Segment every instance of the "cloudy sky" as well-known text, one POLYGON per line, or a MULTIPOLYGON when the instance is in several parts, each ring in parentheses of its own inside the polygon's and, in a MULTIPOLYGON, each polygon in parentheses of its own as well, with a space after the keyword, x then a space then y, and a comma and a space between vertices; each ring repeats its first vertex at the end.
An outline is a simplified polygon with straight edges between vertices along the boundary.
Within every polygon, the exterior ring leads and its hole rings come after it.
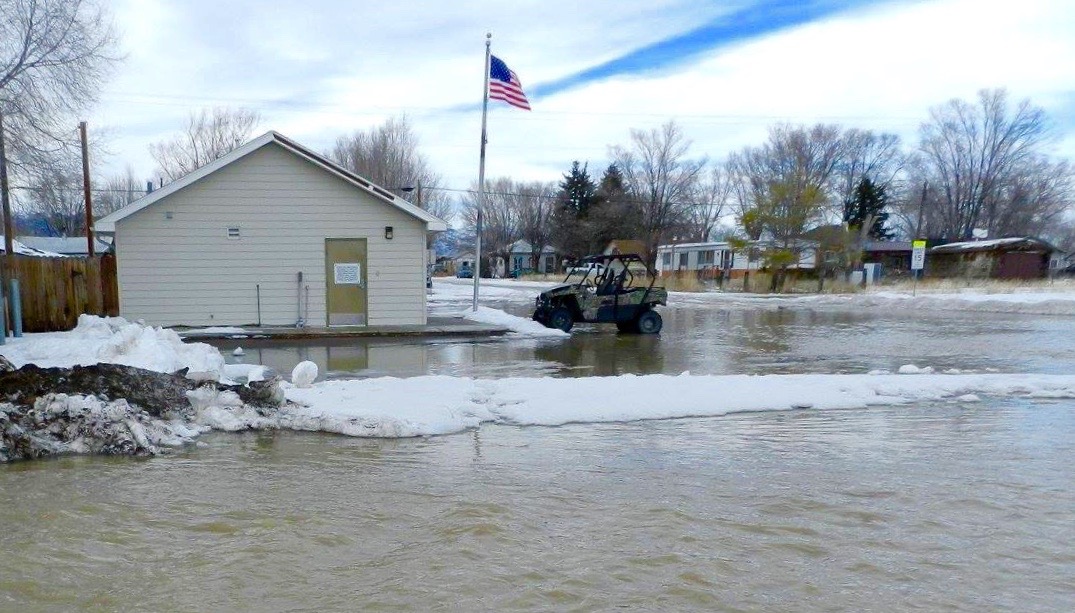
POLYGON ((1007 87, 1015 99, 1028 97, 1048 110, 1059 134, 1054 153, 1075 158, 1075 3, 1071 0, 632 0, 586 2, 558 0, 514 2, 415 0, 346 2, 338 0, 113 0, 113 11, 127 59, 107 87, 90 123, 108 134, 106 169, 118 173, 129 164, 140 178, 154 175, 147 145, 174 135, 192 110, 210 106, 250 107, 262 113, 262 130, 275 129, 320 152, 328 150, 336 138, 405 113, 418 133, 424 151, 449 188, 464 189, 477 180, 485 33, 492 32, 492 50, 519 75, 534 110, 528 112, 491 102, 487 176, 557 181, 573 160, 588 161, 597 173, 608 161, 608 146, 627 142, 631 128, 649 129, 673 118, 693 140, 693 153, 717 160, 745 145, 761 143, 770 124, 829 122, 898 133, 912 145, 930 107, 956 97, 970 99, 982 88, 1007 87))

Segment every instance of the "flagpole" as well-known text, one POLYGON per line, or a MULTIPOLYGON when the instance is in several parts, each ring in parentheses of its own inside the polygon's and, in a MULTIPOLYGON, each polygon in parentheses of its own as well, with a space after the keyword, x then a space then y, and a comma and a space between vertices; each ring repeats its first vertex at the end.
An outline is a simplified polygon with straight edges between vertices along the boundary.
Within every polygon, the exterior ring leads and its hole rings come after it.
POLYGON ((484 183, 487 135, 487 111, 489 94, 491 33, 487 33, 483 79, 483 92, 481 138, 479 176, 479 187, 476 220, 476 244, 473 298, 473 310, 478 311, 478 304, 481 269, 482 226, 485 195, 484 183))

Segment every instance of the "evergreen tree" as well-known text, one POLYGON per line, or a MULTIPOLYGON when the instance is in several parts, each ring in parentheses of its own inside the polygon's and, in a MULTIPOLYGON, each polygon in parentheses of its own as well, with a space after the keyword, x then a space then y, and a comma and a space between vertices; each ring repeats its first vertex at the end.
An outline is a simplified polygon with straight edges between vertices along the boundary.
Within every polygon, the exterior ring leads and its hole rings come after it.
POLYGON ((889 200, 886 187, 877 185, 867 177, 863 177, 858 184, 851 199, 845 202, 843 220, 851 229, 861 229, 868 219, 872 219, 871 226, 866 237, 876 240, 890 240, 894 235, 886 226, 889 215, 886 210, 889 200))
POLYGON ((563 207, 570 210, 576 219, 584 219, 588 216, 590 208, 594 202, 596 191, 596 187, 587 170, 587 164, 580 165, 577 160, 573 162, 571 171, 565 174, 563 180, 559 185, 561 192, 561 200, 563 207))

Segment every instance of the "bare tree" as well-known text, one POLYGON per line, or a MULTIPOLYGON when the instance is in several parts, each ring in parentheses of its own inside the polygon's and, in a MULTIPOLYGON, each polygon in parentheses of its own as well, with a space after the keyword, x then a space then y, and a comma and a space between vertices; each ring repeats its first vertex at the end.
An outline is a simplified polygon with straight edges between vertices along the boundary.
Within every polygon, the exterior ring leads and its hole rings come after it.
POLYGON ((931 110, 930 120, 921 127, 920 155, 915 179, 929 186, 923 210, 925 229, 930 235, 969 240, 974 229, 985 228, 993 237, 1012 231, 1019 225, 1010 223, 1022 217, 1052 218, 1067 207, 1068 198, 1054 192, 1056 187, 1066 181, 1067 165, 1051 165, 1042 153, 1051 136, 1044 111, 1025 100, 1010 109, 1006 90, 981 90, 976 105, 960 100, 954 100, 931 110))
POLYGON ((123 174, 111 176, 95 182, 95 187, 92 200, 95 218, 99 218, 123 207, 146 194, 145 182, 141 182, 135 178, 133 168, 128 165, 123 174))
POLYGON ((765 239, 768 243, 762 250, 762 258, 778 272, 773 277, 773 290, 782 282, 787 268, 798 260, 802 248, 801 239, 806 231, 824 220, 832 205, 832 179, 845 151, 845 145, 839 127, 820 124, 810 128, 782 125, 771 128, 768 141, 760 147, 749 147, 729 157, 728 168, 733 177, 738 219, 751 240, 765 239))
POLYGON ((46 164, 37 164, 29 171, 23 206, 24 210, 38 218, 45 227, 48 234, 58 236, 73 236, 83 233, 85 229, 85 211, 82 187, 82 178, 81 167, 76 159, 69 156, 55 158, 46 164))
POLYGON ((225 155, 249 140, 260 121, 260 114, 253 110, 242 108, 235 109, 219 107, 191 112, 186 128, 173 139, 150 144, 149 151, 157 164, 160 175, 169 181, 173 181, 225 155))
POLYGON ((692 193, 706 163, 705 159, 693 160, 688 157, 691 143, 672 120, 657 129, 645 130, 630 130, 630 146, 615 146, 611 148, 611 156, 622 174, 629 197, 637 202, 641 215, 641 228, 647 248, 646 258, 650 266, 654 264, 658 247, 669 235, 674 228, 682 227, 688 218, 692 193))
POLYGON ((4 115, 7 151, 13 175, 23 175, 34 164, 45 164, 63 148, 77 143, 76 114, 91 106, 96 100, 101 87, 119 57, 115 54, 116 36, 109 16, 96 0, 0 0, 0 110, 4 115))
POLYGON ((516 186, 515 206, 518 212, 519 230, 520 237, 531 245, 531 256, 535 269, 539 268, 542 249, 550 243, 552 231, 552 215, 555 207, 557 186, 551 183, 534 182, 516 186))
MULTIPOLYGON (((487 181, 484 202, 482 208, 482 247, 485 254, 502 257, 506 262, 509 256, 509 248, 513 243, 521 238, 518 201, 518 185, 508 177, 487 181)), ((466 227, 472 232, 476 231, 477 213, 479 209, 478 185, 474 185, 468 193, 461 198, 462 216, 466 227)), ((483 262, 483 270, 491 272, 487 264, 483 262)))
POLYGON ((698 182, 692 199, 690 213, 690 222, 699 241, 705 241, 710 240, 712 234, 719 223, 733 192, 733 186, 730 176, 722 165, 714 165, 705 179, 698 182))
POLYGON ((899 137, 893 134, 877 133, 869 130, 849 129, 843 135, 843 150, 842 157, 837 163, 833 188, 839 199, 845 206, 854 200, 855 193, 863 179, 868 179, 878 188, 887 191, 892 191, 906 163, 906 157, 901 149, 899 137))
POLYGON ((442 189, 441 177, 433 171, 427 158, 420 152, 418 139, 405 116, 388 119, 384 124, 346 136, 339 137, 329 157, 345 168, 397 194, 409 193, 417 205, 442 219, 447 220, 455 216, 451 200, 442 189))

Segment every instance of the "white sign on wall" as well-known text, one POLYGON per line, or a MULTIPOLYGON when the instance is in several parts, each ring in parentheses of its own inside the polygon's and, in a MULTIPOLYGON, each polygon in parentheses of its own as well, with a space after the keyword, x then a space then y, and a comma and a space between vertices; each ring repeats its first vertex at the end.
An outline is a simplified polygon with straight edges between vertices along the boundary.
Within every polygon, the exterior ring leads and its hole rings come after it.
POLYGON ((924 264, 926 252, 926 241, 922 240, 917 240, 912 242, 911 269, 914 270, 921 270, 924 268, 924 264))
POLYGON ((337 285, 361 285, 361 263, 336 263, 333 268, 334 274, 334 283, 337 285))

